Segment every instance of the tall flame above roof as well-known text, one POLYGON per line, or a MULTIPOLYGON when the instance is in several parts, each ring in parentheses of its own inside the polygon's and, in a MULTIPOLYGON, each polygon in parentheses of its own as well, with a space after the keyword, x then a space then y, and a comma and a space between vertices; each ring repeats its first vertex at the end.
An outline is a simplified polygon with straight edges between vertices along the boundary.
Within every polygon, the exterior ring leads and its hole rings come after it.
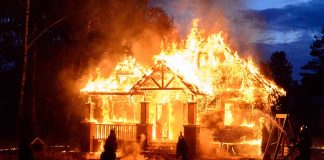
POLYGON ((193 20, 193 21, 193 26, 190 33, 187 38, 187 40, 182 43, 175 43, 167 44, 159 55, 154 58, 157 60, 161 60, 165 61, 166 65, 178 74, 184 77, 185 80, 199 87, 202 91, 211 96, 215 96, 233 92, 239 92, 240 95, 233 96, 238 100, 250 102, 254 101, 258 97, 270 97, 274 98, 268 100, 273 101, 279 96, 282 96, 286 94, 284 90, 276 85, 273 81, 269 80, 265 76, 261 74, 258 68, 251 59, 243 59, 238 56, 237 52, 233 52, 225 42, 222 36, 222 32, 206 35, 204 30, 198 30, 198 19, 193 20))
MULTIPOLYGON (((244 59, 239 57, 237 52, 233 52, 222 37, 222 32, 206 35, 205 30, 198 30, 198 19, 194 19, 192 28, 186 40, 180 43, 172 42, 163 44, 162 51, 154 57, 155 63, 161 61, 175 73, 182 77, 184 81, 196 86, 207 95, 213 97, 217 97, 221 95, 230 95, 231 100, 250 102, 255 102, 258 98, 265 102, 274 102, 278 97, 287 94, 284 90, 260 73, 258 68, 251 59, 244 59)), ((112 75, 106 79, 99 76, 97 79, 90 79, 86 87, 81 90, 83 92, 128 92, 137 81, 145 75, 151 74, 151 70, 139 65, 133 57, 126 57, 122 62, 118 63, 112 75), (129 73, 126 75, 120 71, 129 73)))

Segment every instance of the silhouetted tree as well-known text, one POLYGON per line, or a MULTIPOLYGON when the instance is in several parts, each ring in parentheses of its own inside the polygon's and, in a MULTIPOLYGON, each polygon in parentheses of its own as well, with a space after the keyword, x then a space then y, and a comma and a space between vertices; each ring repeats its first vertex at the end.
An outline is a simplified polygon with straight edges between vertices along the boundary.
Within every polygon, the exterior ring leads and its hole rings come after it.
POLYGON ((323 26, 321 31, 321 35, 320 37, 314 36, 315 40, 313 42, 310 46, 311 50, 310 55, 314 58, 311 60, 305 65, 301 68, 306 72, 301 72, 302 79, 302 83, 304 87, 308 88, 311 92, 310 94, 314 96, 324 96, 324 91, 323 93, 324 87, 324 26, 323 26))
MULTIPOLYGON (((84 0, 32 0, 30 4, 29 24, 29 33, 27 39, 30 43, 48 26, 67 16, 67 18, 55 26, 51 27, 28 48, 26 77, 24 106, 22 110, 24 121, 22 125, 30 130, 33 119, 36 115, 40 131, 40 136, 52 137, 64 141, 77 137, 77 127, 82 115, 78 107, 82 104, 80 93, 81 83, 75 82, 85 75, 90 66, 98 66, 99 62, 106 57, 115 58, 125 54, 134 54, 133 50, 140 39, 144 45, 158 44, 158 40, 151 41, 142 39, 154 34, 154 38, 161 40, 172 30, 172 19, 161 8, 153 6, 149 0, 125 0, 121 1, 109 0, 98 0, 94 1, 84 0), (34 115, 35 111, 40 114, 34 115)), ((17 116, 19 97, 19 88, 23 63, 25 23, 26 0, 0 1, 0 89, 0 120, 0 124, 6 128, 12 127, 9 132, 14 132, 16 120, 9 119, 17 116)), ((146 47, 140 48, 146 51, 146 47)))
MULTIPOLYGON (((292 79, 292 64, 288 61, 286 57, 286 53, 284 51, 280 51, 278 52, 273 52, 271 56, 269 61, 265 62, 261 62, 260 66, 263 73, 271 79, 273 79, 277 85, 283 88, 287 91, 287 95, 289 95, 291 90, 294 83, 292 79)), ((283 96, 278 99, 275 107, 272 108, 272 113, 274 114, 282 112, 287 112, 287 96, 283 96)))
POLYGON ((0 127, 7 128, 0 133, 0 139, 7 139, 12 138, 17 134, 13 134, 17 128, 17 118, 17 111, 19 99, 19 86, 20 74, 22 58, 23 47, 24 19, 25 10, 20 4, 19 6, 19 1, 0 1, 0 78, 0 117, 0 127))
POLYGON ((282 87, 286 90, 289 90, 291 87, 293 82, 292 77, 292 68, 293 68, 292 64, 288 61, 286 57, 286 53, 283 51, 278 51, 280 52, 276 52, 272 53, 270 60, 268 63, 271 73, 271 77, 276 83, 278 85, 282 87))
POLYGON ((116 135, 114 130, 112 129, 110 132, 110 134, 107 139, 104 146, 104 150, 101 155, 100 158, 100 160, 115 160, 116 158, 117 142, 117 140, 116 135))

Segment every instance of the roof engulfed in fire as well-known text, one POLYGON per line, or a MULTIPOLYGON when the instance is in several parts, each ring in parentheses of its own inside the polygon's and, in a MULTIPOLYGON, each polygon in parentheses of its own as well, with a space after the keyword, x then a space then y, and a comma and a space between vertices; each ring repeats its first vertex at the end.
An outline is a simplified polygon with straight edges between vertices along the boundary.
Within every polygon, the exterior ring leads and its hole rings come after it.
POLYGON ((140 90, 183 90, 187 89, 192 93, 196 95, 202 95, 206 94, 204 93, 196 86, 186 81, 179 74, 175 74, 169 67, 165 65, 165 62, 160 60, 154 66, 151 70, 152 72, 148 75, 146 74, 130 89, 128 93, 130 94, 134 94, 138 92, 140 90), (143 88, 144 83, 146 83, 149 79, 153 81, 155 87, 150 86, 150 88, 143 88), (172 86, 176 78, 179 79, 180 83, 181 83, 186 87, 178 87, 182 85, 179 85, 179 84, 173 87, 172 86), (158 73, 157 77, 161 80, 161 84, 157 81, 154 75, 158 73))
POLYGON ((232 51, 224 41, 221 33, 206 35, 204 30, 198 30, 198 20, 194 20, 192 29, 186 40, 180 43, 172 42, 174 43, 163 44, 162 51, 154 57, 155 66, 150 69, 145 68, 137 63, 135 58, 125 56, 124 60, 118 63, 113 72, 108 78, 103 78, 99 76, 95 79, 91 78, 85 87, 80 92, 107 94, 136 94, 147 80, 150 79, 154 82, 159 90, 169 86, 175 77, 179 79, 193 94, 201 94, 213 97, 219 97, 223 95, 231 95, 231 99, 236 101, 253 102, 260 100, 264 102, 274 102, 278 97, 286 94, 284 90, 260 73, 258 68, 251 59, 243 59, 239 57, 237 53, 232 51), (174 76, 169 77, 163 85, 164 81, 160 82, 150 76, 160 68, 162 64, 169 71, 171 71, 174 76))

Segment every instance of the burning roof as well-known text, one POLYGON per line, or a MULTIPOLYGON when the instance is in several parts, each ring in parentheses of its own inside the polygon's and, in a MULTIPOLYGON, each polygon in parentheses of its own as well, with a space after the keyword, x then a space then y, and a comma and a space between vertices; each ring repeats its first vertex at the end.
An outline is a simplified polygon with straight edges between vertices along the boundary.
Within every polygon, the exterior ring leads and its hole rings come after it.
POLYGON ((182 90, 189 89, 193 94, 198 95, 204 95, 204 93, 196 86, 186 81, 179 74, 175 74, 172 69, 171 69, 167 66, 166 65, 164 61, 160 60, 152 68, 150 74, 146 74, 129 90, 128 94, 133 94, 139 91, 140 90, 182 90), (150 78, 155 85, 155 87, 145 88, 143 86, 150 78), (177 77, 180 81, 186 88, 180 87, 179 83, 178 81, 178 85, 172 87, 172 84, 176 82, 174 82, 177 77), (154 77, 155 74, 159 74, 156 76, 161 80, 160 84, 154 77))
POLYGON ((110 76, 107 78, 102 77, 101 74, 101 69, 97 67, 97 74, 95 77, 91 76, 88 82, 85 87, 80 91, 95 94, 126 94, 140 78, 147 73, 149 73, 148 69, 140 65, 136 60, 136 59, 130 56, 125 56, 123 60, 117 64, 110 76))
MULTIPOLYGON (((236 52, 233 52, 225 42, 222 36, 222 32, 206 35, 205 30, 198 30, 198 20, 194 20, 192 29, 186 40, 180 43, 173 42, 163 44, 162 51, 154 57, 155 65, 150 69, 144 67, 138 63, 135 58, 129 57, 125 57, 123 61, 119 62, 111 74, 108 78, 101 78, 99 68, 97 78, 91 78, 85 87, 80 92, 107 94, 125 94, 129 95, 141 93, 140 91, 145 90, 144 83, 150 79, 155 85, 155 90, 161 89, 166 89, 172 82, 176 78, 180 80, 193 94, 206 95, 214 99, 225 97, 235 101, 253 102, 260 101, 267 103, 275 102, 278 97, 285 95, 285 91, 263 75, 260 72, 258 68, 251 59, 246 59, 240 58, 236 52), (164 83, 163 71, 172 73, 164 83), (160 79, 151 77, 158 71, 162 71, 160 79)), ((182 88, 171 88, 174 89, 184 89, 182 88)))

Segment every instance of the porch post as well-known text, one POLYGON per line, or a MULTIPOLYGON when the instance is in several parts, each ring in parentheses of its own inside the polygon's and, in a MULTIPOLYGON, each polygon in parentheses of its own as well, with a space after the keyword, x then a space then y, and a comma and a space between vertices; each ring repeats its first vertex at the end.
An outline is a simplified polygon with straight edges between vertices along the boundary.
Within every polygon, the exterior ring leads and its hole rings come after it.
POLYGON ((80 128, 81 134, 81 152, 93 152, 93 145, 94 131, 95 123, 93 122, 86 121, 82 121, 81 124, 81 130, 80 128))
POLYGON ((138 141, 142 140, 141 139, 141 135, 144 134, 146 137, 146 141, 148 142, 152 140, 152 124, 149 124, 149 102, 145 101, 139 103, 141 103, 141 111, 140 124, 137 124, 137 128, 136 135, 138 141))
POLYGON ((188 102, 188 124, 195 125, 196 123, 196 113, 197 115, 196 108, 196 102, 188 102))
MULTIPOLYGON (((83 107, 84 111, 84 118, 80 123, 80 129, 81 133, 80 145, 81 152, 92 152, 93 150, 93 141, 94 135, 95 123, 90 121, 93 119, 93 103, 89 101, 85 103, 83 107)), ((91 97, 87 97, 88 100, 91 97)))
POLYGON ((196 124, 196 117, 197 111, 196 106, 196 102, 188 102, 188 124, 186 125, 184 125, 184 136, 189 148, 189 154, 192 155, 196 154, 198 150, 199 142, 200 126, 196 124))
POLYGON ((143 124, 148 124, 149 122, 149 102, 145 101, 144 101, 142 102, 141 103, 141 119, 140 123, 143 124))
POLYGON ((85 108, 84 117, 84 121, 91 121, 93 118, 93 104, 90 102, 88 102, 84 104, 84 110, 85 108))

